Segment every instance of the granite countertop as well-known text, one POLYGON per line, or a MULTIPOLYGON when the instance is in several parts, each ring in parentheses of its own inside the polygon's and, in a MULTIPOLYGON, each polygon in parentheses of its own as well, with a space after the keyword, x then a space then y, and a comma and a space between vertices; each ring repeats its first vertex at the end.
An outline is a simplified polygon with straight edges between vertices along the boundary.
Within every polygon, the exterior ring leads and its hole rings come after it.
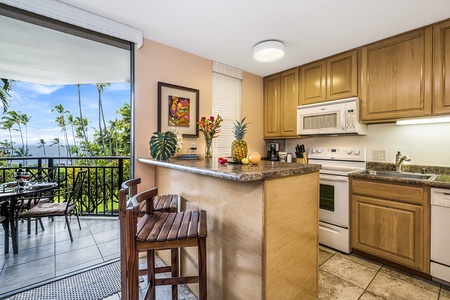
MULTIPOLYGON (((387 182, 398 183, 410 184, 432 186, 430 187, 446 188, 450 189, 450 174, 448 174, 447 168, 441 167, 429 167, 426 169, 430 171, 426 173, 435 174, 438 176, 433 180, 423 180, 403 178, 387 176, 384 176, 369 174, 364 171, 360 171, 349 174, 349 177, 354 178, 375 180, 387 182), (441 172, 429 172, 431 171, 443 171, 443 174, 438 174, 441 172)), ((371 170, 382 171, 388 170, 392 170, 391 166, 387 165, 382 165, 379 163, 369 164, 368 162, 367 168, 371 170)), ((409 168, 406 172, 420 173, 417 171, 421 168, 409 168)))
POLYGON ((186 160, 174 158, 164 161, 157 160, 150 158, 138 158, 138 162, 184 171, 230 180, 239 181, 251 181, 262 180, 272 178, 277 178, 287 176, 304 174, 319 171, 322 166, 315 164, 306 164, 266 161, 262 160, 256 165, 246 165, 230 163, 222 165, 218 163, 217 158, 207 159, 201 157, 200 159, 190 160, 186 160))

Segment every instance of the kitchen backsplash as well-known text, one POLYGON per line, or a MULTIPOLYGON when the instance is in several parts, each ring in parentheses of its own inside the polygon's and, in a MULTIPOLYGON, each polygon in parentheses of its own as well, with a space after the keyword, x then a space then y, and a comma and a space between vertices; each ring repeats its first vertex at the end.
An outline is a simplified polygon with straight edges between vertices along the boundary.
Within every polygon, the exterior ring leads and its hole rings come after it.
POLYGON ((371 162, 390 163, 395 163, 395 157, 398 151, 412 159, 410 162, 404 164, 404 170, 409 166, 415 165, 422 166, 429 166, 450 167, 450 123, 398 126, 394 123, 389 123, 385 124, 372 124, 368 126, 368 132, 366 136, 328 136, 286 140, 286 152, 295 152, 295 146, 298 144, 304 144, 307 150, 314 147, 352 147, 359 148, 363 147, 367 148, 367 161, 371 162), (386 160, 375 160, 373 154, 374 150, 386 150, 386 160))

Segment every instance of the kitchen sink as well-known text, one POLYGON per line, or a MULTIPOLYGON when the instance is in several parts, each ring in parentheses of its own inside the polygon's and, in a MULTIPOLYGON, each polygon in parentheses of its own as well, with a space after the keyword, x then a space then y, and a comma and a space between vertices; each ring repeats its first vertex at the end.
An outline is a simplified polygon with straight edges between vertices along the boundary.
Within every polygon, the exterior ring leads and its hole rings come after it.
POLYGON ((360 174, 363 174, 375 176, 380 176, 389 177, 400 178, 417 180, 421 180, 432 181, 436 179, 437 175, 433 174, 428 174, 414 173, 406 172, 386 171, 365 170, 360 174))

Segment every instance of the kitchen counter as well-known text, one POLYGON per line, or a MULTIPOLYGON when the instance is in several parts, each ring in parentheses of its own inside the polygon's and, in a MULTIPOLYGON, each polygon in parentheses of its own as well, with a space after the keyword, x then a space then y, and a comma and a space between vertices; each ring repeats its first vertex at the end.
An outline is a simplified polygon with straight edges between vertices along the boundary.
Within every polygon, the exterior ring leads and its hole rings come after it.
POLYGON ((373 175, 369 174, 365 174, 365 171, 360 171, 358 172, 350 173, 348 177, 352 178, 367 179, 387 182, 400 183, 420 185, 442 188, 450 188, 450 174, 443 174, 439 175, 433 180, 423 180, 403 178, 387 176, 373 175))
MULTIPOLYGON (((147 158, 139 158, 138 162, 155 170, 155 181, 159 194, 175 193, 181 195, 180 211, 202 209, 207 212, 208 231, 207 244, 207 282, 209 299, 263 299, 267 300, 290 299, 309 299, 314 300, 318 298, 318 227, 319 173, 320 165, 303 165, 295 163, 286 163, 262 161, 257 165, 218 164, 217 159, 182 160, 173 158, 163 162, 147 158)), ((181 251, 181 270, 184 275, 195 274, 197 267, 195 262, 196 248, 188 248, 181 251)), ((166 253, 157 253, 165 261, 170 263, 170 256, 166 253)), ((197 285, 192 285, 193 292, 197 294, 197 285)))
POLYGON ((321 166, 314 164, 305 164, 289 163, 275 162, 262 160, 256 165, 247 165, 227 163, 226 165, 219 164, 216 158, 208 159, 203 158, 194 160, 186 160, 174 158, 164 161, 157 160, 150 158, 139 158, 138 161, 142 163, 174 169, 183 171, 225 179, 239 181, 250 181, 304 174, 312 172, 319 171, 321 166))

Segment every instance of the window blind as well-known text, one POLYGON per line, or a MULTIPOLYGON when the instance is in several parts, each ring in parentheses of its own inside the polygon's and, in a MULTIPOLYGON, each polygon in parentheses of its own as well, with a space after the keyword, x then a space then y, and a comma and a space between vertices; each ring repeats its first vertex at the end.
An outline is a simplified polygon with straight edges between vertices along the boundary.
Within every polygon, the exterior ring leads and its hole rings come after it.
POLYGON ((214 155, 227 156, 231 156, 231 145, 234 138, 232 130, 234 121, 241 119, 241 104, 242 82, 242 71, 238 69, 217 62, 213 62, 213 66, 212 109, 212 114, 216 117, 218 113, 223 118, 223 122, 221 124, 221 131, 218 137, 213 140, 213 151, 214 155))

